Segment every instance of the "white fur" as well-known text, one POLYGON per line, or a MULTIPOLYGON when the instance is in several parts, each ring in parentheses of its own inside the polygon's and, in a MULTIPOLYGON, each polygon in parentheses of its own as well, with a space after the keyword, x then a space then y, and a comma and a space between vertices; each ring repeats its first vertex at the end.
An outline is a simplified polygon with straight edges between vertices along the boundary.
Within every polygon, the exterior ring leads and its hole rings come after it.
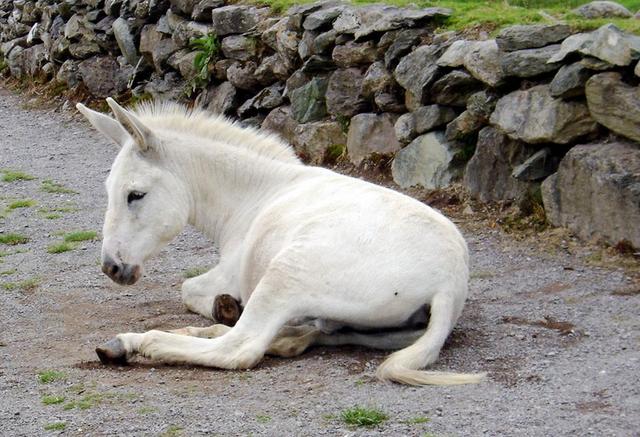
POLYGON ((215 295, 227 292, 243 302, 245 309, 234 329, 213 329, 215 338, 204 338, 209 331, 191 328, 171 333, 156 331, 118 335, 130 355, 137 353, 158 361, 190 363, 221 368, 245 368, 255 366, 267 351, 288 355, 302 352, 310 344, 363 344, 385 348, 404 347, 409 339, 416 342, 392 354, 377 370, 380 379, 410 384, 454 384, 479 382, 484 375, 429 372, 418 370, 435 361, 442 346, 461 313, 467 296, 468 256, 466 243, 453 223, 426 205, 391 190, 320 168, 301 165, 290 147, 274 136, 237 126, 225 119, 173 104, 147 104, 132 113, 108 100, 119 121, 78 106, 96 128, 122 146, 106 183, 109 200, 104 227, 103 254, 128 264, 140 265, 180 232, 188 222, 219 244, 221 261, 213 270, 183 283, 183 301, 189 309, 210 318, 215 295), (361 328, 383 328, 401 326, 426 303, 431 307, 431 317, 426 333, 393 334, 385 338, 364 333, 327 335, 317 330, 301 332, 281 329, 291 320, 314 319, 320 327, 349 325, 361 328), (130 190, 148 193, 132 207, 125 201, 130 190))

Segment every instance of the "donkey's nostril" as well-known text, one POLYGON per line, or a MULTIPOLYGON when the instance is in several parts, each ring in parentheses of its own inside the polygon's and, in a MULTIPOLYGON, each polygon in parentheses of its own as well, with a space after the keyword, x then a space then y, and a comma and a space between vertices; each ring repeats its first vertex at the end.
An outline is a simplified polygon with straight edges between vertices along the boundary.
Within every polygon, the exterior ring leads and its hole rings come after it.
POLYGON ((109 268, 109 275, 112 276, 116 276, 119 271, 120 270, 117 264, 112 264, 109 268))

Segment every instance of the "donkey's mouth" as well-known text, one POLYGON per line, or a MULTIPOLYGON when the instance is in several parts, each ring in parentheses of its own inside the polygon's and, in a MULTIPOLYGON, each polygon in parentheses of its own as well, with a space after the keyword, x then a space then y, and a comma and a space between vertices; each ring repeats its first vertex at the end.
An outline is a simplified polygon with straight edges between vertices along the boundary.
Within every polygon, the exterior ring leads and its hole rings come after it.
POLYGON ((103 263, 102 268, 102 272, 115 282, 121 285, 131 285, 138 281, 141 276, 142 270, 140 265, 134 265, 122 263, 118 263, 109 258, 107 258, 103 263))

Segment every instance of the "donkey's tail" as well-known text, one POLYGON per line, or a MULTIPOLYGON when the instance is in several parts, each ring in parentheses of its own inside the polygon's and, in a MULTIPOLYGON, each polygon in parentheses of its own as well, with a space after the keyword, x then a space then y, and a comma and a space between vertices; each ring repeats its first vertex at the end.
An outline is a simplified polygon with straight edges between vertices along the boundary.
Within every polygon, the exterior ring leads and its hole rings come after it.
POLYGON ((462 305, 456 302, 456 297, 446 293, 438 293, 431 302, 431 313, 428 327, 424 334, 413 344, 390 355, 378 368, 376 375, 379 379, 410 385, 453 385, 479 383, 485 379, 486 373, 475 374, 440 372, 419 370, 436 361, 440 350, 458 318, 462 305))

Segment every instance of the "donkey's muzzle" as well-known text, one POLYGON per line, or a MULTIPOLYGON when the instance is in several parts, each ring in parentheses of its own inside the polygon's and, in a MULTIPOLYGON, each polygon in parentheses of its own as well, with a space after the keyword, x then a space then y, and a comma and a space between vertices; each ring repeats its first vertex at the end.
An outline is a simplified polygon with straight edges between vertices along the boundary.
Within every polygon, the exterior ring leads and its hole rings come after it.
POLYGON ((102 272, 115 282, 121 285, 130 285, 135 283, 140 278, 141 272, 140 266, 117 262, 108 256, 103 262, 102 267, 102 272))

